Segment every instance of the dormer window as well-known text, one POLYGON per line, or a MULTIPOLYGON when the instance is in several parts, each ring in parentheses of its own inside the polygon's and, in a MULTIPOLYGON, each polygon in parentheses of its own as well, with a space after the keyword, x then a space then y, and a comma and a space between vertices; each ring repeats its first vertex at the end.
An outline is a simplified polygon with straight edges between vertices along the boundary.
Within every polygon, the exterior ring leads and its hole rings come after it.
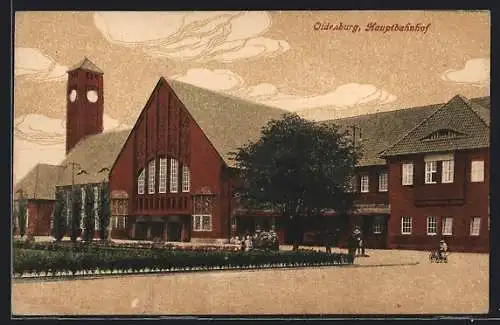
POLYGON ((440 129, 423 138, 422 141, 429 141, 445 139, 449 139, 454 138, 461 137, 465 136, 465 134, 449 129, 440 129))

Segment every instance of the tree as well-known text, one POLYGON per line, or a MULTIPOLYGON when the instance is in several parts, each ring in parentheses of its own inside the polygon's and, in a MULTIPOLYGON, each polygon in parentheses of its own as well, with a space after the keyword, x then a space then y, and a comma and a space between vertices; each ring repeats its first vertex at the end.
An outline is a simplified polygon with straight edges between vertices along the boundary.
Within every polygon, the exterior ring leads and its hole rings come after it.
POLYGON ((102 241, 107 240, 109 236, 108 231, 109 224, 110 220, 110 209, 108 189, 108 183, 102 183, 100 190, 100 196, 99 194, 100 202, 99 215, 100 237, 102 241))
POLYGON ((52 234, 56 241, 60 242, 64 236, 67 230, 67 226, 66 219, 64 213, 65 209, 65 205, 64 192, 61 190, 56 190, 55 199, 55 205, 53 215, 53 221, 52 234))
POLYGON ((324 209, 332 209, 341 215, 346 215, 353 205, 354 196, 349 190, 351 178, 359 158, 359 152, 350 139, 333 124, 317 123, 303 119, 295 114, 285 114, 281 120, 272 120, 262 128, 260 139, 241 148, 233 154, 244 184, 240 194, 249 208, 270 208, 279 212, 290 221, 290 234, 296 251, 302 240, 305 222, 314 215, 320 215, 324 209))
POLYGON ((81 196, 81 189, 76 186, 72 188, 71 201, 72 210, 71 231, 71 241, 75 243, 80 234, 81 214, 81 207, 82 203, 81 196))
POLYGON ((85 227, 84 238, 86 242, 91 242, 94 236, 95 224, 94 198, 94 193, 92 185, 88 185, 84 187, 85 193, 85 216, 84 223, 85 227))
POLYGON ((27 219, 26 221, 27 215, 27 202, 25 198, 24 197, 20 197, 18 201, 17 217, 18 223, 19 233, 22 238, 25 234, 27 230, 27 219))

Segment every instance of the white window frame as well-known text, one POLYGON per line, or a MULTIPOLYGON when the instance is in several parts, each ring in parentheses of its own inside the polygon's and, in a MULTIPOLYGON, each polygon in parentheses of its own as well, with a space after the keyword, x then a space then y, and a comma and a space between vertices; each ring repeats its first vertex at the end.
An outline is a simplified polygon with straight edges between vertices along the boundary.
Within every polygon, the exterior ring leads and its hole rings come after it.
POLYGON ((384 228, 384 221, 383 217, 379 216, 375 216, 373 220, 373 234, 380 234, 383 232, 384 228))
POLYGON ((186 193, 190 191, 190 170, 188 166, 184 165, 182 167, 182 192, 186 193))
POLYGON ((171 158, 170 160, 171 164, 170 172, 170 192, 173 193, 177 193, 178 191, 178 161, 175 159, 171 158))
POLYGON ((379 192, 387 192, 388 190, 388 173, 385 171, 379 173, 379 192))
MULTIPOLYGON (((437 161, 433 160, 435 161, 426 161, 425 164, 425 184, 436 184, 437 182, 437 180, 433 180, 433 179, 433 175, 437 175, 437 161)), ((434 176, 434 177, 438 177, 436 176, 434 176)))
POLYGON ((164 157, 160 157, 162 158, 159 158, 159 185, 158 192, 161 193, 166 193, 167 191, 167 169, 168 159, 164 157))
POLYGON ((428 236, 436 236, 437 234, 437 217, 433 216, 428 216, 427 219, 427 228, 426 226, 428 236))
POLYGON ((472 160, 471 163, 471 170, 470 181, 473 182, 484 182, 484 161, 482 160, 472 160))
POLYGON ((155 192, 156 183, 155 185, 156 164, 156 160, 154 159, 148 163, 148 194, 154 194, 155 192))
POLYGON ((140 194, 145 194, 145 169, 146 168, 142 169, 137 178, 137 193, 140 194))
POLYGON ((120 225, 120 221, 119 223, 120 229, 126 229, 126 217, 124 216, 120 216, 121 223, 121 227, 120 225))
POLYGON ((66 191, 66 224, 68 228, 70 225, 71 210, 70 205, 70 192, 68 191, 66 191))
POLYGON ((85 188, 82 187, 81 190, 81 204, 80 223, 80 229, 85 230, 85 224, 84 220, 86 212, 85 209, 85 203, 86 195, 85 188))
POLYGON ((95 230, 99 230, 100 229, 99 214, 99 203, 100 195, 99 190, 100 190, 98 186, 94 186, 93 188, 94 200, 94 226, 95 230))
POLYGON ((400 222, 401 220, 401 234, 404 235, 411 235, 412 233, 412 217, 408 216, 402 216, 400 222))
POLYGON ((193 231, 202 232, 208 232, 212 231, 212 215, 208 214, 197 214, 193 215, 193 231), (209 224, 208 222, 209 227, 208 228, 204 228, 204 219, 209 219, 209 224))
POLYGON ((444 183, 453 183, 454 181, 454 160, 443 160, 442 163, 442 178, 441 182, 444 183))
POLYGON ((472 236, 476 237, 480 235, 481 217, 475 216, 474 218, 473 216, 470 222, 470 236, 472 236), (476 222, 477 220, 477 224, 476 222))
POLYGON ((27 201, 26 200, 25 213, 25 233, 28 234, 29 226, 29 205, 27 201))
POLYGON ((118 229, 118 216, 113 216, 113 220, 112 225, 113 229, 118 229))
POLYGON ((442 235, 445 236, 452 236, 453 234, 453 217, 443 217, 442 220, 442 235))
POLYGON ((369 175, 367 174, 361 174, 360 177, 360 192, 363 193, 368 193, 369 191, 369 175))
POLYGON ((413 163, 403 163, 402 166, 402 185, 404 186, 413 185, 413 175, 414 167, 413 163))

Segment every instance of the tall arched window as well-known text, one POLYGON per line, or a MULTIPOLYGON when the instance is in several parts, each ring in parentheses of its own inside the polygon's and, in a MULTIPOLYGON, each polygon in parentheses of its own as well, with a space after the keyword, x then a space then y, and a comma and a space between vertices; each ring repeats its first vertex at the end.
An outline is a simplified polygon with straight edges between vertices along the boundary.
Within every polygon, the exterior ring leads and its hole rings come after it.
POLYGON ((160 165, 159 168, 159 193, 166 193, 167 187, 167 158, 163 157, 162 156, 159 160, 160 165))
POLYGON ((138 194, 144 194, 145 190, 145 169, 142 169, 137 179, 137 188, 138 194))
POLYGON ((148 165, 148 194, 154 194, 155 192, 155 160, 151 160, 148 165))
POLYGON ((178 162, 176 159, 172 158, 171 159, 170 179, 170 192, 173 193, 177 193, 178 191, 178 162))

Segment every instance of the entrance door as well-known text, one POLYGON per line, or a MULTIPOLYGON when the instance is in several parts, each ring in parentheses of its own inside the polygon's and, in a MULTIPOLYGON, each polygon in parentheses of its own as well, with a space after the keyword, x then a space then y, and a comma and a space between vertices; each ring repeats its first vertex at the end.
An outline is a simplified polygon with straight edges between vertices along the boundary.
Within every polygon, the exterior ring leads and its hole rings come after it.
POLYGON ((179 222, 168 222, 167 229, 167 240, 170 241, 181 241, 181 223, 179 222))
POLYGON ((153 222, 151 228, 151 235, 152 239, 158 238, 163 239, 164 229, 164 223, 158 222, 153 222))
POLYGON ((141 240, 145 240, 147 235, 147 224, 144 222, 137 222, 135 226, 135 239, 141 240))

